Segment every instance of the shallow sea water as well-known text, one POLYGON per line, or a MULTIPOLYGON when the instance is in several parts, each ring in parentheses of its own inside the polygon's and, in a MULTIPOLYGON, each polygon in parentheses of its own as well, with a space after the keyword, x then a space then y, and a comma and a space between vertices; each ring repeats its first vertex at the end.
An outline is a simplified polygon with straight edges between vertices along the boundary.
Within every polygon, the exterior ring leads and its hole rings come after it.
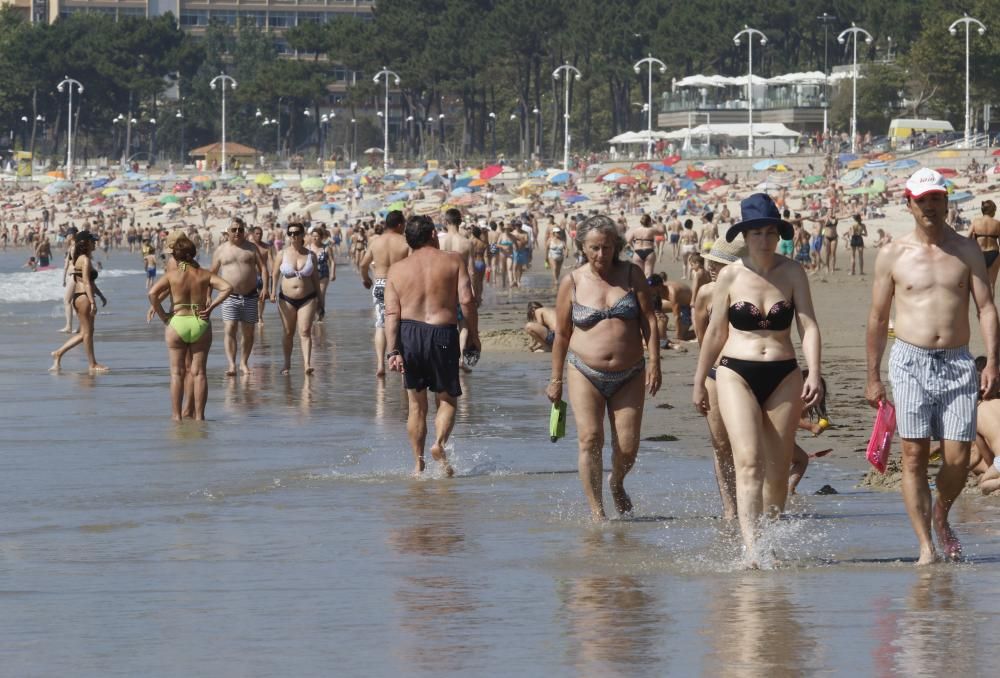
POLYGON ((269 305, 249 378, 225 379, 220 324, 210 360, 208 422, 176 425, 169 420, 167 359, 160 324, 144 324, 145 299, 138 258, 115 253, 100 281, 111 303, 98 317, 97 357, 113 371, 91 377, 80 347, 66 356, 62 374, 48 374, 48 353, 62 342, 58 273, 16 274, 26 255, 0 254, 0 299, 21 298, 19 303, 0 302, 0 459, 4 487, 0 497, 0 676, 543 675, 547 676, 670 675, 940 675, 944 666, 957 675, 992 674, 1000 653, 993 641, 1000 591, 1000 507, 995 501, 965 496, 954 513, 970 559, 965 564, 914 569, 915 542, 899 496, 851 489, 853 476, 820 459, 800 488, 805 494, 830 481, 842 494, 798 497, 769 540, 784 566, 759 572, 740 571, 737 529, 718 520, 718 500, 708 456, 675 443, 644 443, 628 484, 639 518, 590 526, 575 469, 574 434, 554 445, 548 441, 544 361, 511 361, 489 353, 465 381, 451 453, 459 478, 411 480, 412 461, 405 435, 405 396, 395 375, 380 386, 371 378, 370 297, 346 265, 330 289, 327 322, 315 329, 315 376, 304 379, 296 350, 291 377, 281 377, 279 320, 269 305))

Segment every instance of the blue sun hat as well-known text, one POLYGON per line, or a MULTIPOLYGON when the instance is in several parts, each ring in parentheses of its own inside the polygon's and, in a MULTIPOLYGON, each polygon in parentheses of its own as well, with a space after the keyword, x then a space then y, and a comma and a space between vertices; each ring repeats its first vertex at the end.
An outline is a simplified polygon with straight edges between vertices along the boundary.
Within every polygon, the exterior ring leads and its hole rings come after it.
POLYGON ((741 201, 740 205, 742 221, 729 228, 726 233, 726 241, 731 242, 740 234, 749 230, 773 224, 777 227, 781 238, 785 240, 793 239, 794 229, 790 223, 782 218, 780 212, 770 196, 764 193, 756 193, 741 201))

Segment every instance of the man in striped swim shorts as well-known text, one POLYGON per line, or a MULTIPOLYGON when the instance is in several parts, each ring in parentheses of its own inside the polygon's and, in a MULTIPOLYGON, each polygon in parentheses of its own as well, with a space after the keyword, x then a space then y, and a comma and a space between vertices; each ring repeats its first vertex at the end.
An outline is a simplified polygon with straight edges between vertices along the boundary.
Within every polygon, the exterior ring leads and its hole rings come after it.
POLYGON ((241 218, 235 217, 227 230, 228 240, 220 244, 213 253, 212 271, 232 286, 234 292, 221 304, 221 313, 224 324, 224 346, 228 364, 226 375, 232 376, 237 374, 237 351, 239 347, 239 368, 245 376, 250 373, 249 360, 254 342, 254 332, 258 317, 258 295, 262 294, 267 301, 271 285, 270 275, 260 249, 246 238, 246 225, 241 218), (258 293, 257 284, 258 276, 263 281, 262 292, 258 293))
POLYGON ((868 376, 865 397, 873 408, 887 398, 880 374, 881 360, 885 349, 891 308, 895 303, 895 342, 890 352, 889 373, 896 409, 898 431, 902 441, 903 495, 907 511, 920 545, 919 566, 938 560, 931 532, 932 525, 947 559, 960 559, 962 547, 947 518, 952 505, 965 485, 972 441, 976 439, 976 410, 978 398, 994 398, 998 380, 998 320, 983 258, 974 240, 959 236, 945 221, 948 212, 947 191, 942 175, 931 169, 920 169, 906 182, 907 207, 916 224, 913 232, 881 248, 875 263, 873 294, 866 339, 868 376), (979 378, 967 347, 971 333, 969 318, 970 295, 976 305, 988 360, 979 378), (936 479, 937 499, 932 505, 927 473, 931 439, 943 441, 942 465, 936 479))

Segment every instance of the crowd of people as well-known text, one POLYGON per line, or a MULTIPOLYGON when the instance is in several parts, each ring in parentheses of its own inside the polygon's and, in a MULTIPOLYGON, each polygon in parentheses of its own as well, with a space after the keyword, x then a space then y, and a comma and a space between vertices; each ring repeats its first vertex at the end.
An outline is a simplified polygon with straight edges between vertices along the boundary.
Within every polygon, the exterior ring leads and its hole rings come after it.
MULTIPOLYGON (((55 372, 67 351, 83 343, 91 371, 107 370, 95 357, 94 330, 98 299, 105 303, 93 254, 98 247, 127 249, 143 258, 151 317, 162 320, 170 367, 170 400, 173 419, 204 419, 207 398, 206 361, 212 342, 211 314, 220 308, 228 375, 249 373, 254 340, 269 300, 276 305, 283 332, 283 374, 289 374, 297 336, 304 374, 312 374, 312 324, 324 321, 327 286, 336 279, 337 259, 350 261, 373 296, 374 376, 401 371, 408 396, 407 428, 418 474, 424 472, 429 392, 435 393, 435 427, 430 452, 446 476, 453 473, 444 451, 454 425, 461 371, 474 365, 481 349, 478 315, 486 287, 517 289, 536 256, 551 275, 555 304, 529 303, 525 328, 533 350, 552 352, 551 372, 545 395, 554 403, 569 399, 576 425, 579 473, 592 518, 605 520, 603 460, 606 419, 613 451, 608 485, 616 512, 626 517, 635 511, 624 483, 638 453, 644 402, 661 388, 660 350, 699 351, 692 396, 695 410, 706 417, 724 518, 739 520, 748 566, 760 564, 759 535, 782 512, 810 460, 795 440, 797 430, 819 435, 828 428, 819 329, 810 292, 810 274, 834 270, 840 240, 851 250, 850 274, 864 275, 867 202, 831 184, 816 205, 803 198, 804 217, 791 210, 788 192, 750 194, 734 216, 723 200, 706 201, 696 210, 643 213, 630 228, 628 195, 610 200, 607 211, 524 212, 504 219, 446 210, 439 224, 408 209, 328 228, 294 212, 280 223, 275 212, 252 224, 233 216, 218 243, 210 230, 189 226, 167 230, 136 224, 127 209, 113 210, 81 229, 60 229, 54 245, 65 247, 66 331, 73 335, 52 354, 55 372), (683 267, 680 280, 668 279, 656 264, 670 259, 683 267), (806 369, 798 362, 792 327, 797 328, 806 369), (204 269, 198 262, 199 252, 211 257, 204 269), (850 220, 845 233, 837 231, 840 219, 850 220)), ((907 181, 904 200, 915 224, 911 234, 893 239, 880 229, 868 337, 868 400, 874 407, 888 398, 879 370, 890 331, 889 307, 895 306, 890 374, 902 440, 903 496, 920 545, 920 564, 936 560, 932 528, 947 558, 959 558, 961 548, 947 515, 971 468, 980 475, 983 490, 1000 489, 1000 463, 993 451, 1000 435, 987 424, 977 428, 977 411, 993 408, 997 377, 997 318, 993 300, 1000 232, 994 205, 987 200, 965 238, 949 227, 945 180, 934 170, 919 170, 907 181), (970 300, 976 304, 987 356, 977 372, 968 351, 970 300), (936 502, 932 502, 926 474, 932 441, 942 440, 936 502)), ((34 235, 26 240, 40 265, 39 241, 34 235)))

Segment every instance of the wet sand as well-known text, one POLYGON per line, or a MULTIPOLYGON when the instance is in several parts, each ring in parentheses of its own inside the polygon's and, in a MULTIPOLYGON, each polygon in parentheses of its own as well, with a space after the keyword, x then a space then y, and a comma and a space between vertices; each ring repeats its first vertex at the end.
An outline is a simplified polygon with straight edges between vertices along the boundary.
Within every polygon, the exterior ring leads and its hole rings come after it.
MULTIPOLYGON (((834 428, 803 448, 835 447, 831 455, 813 462, 771 544, 786 566, 763 572, 741 572, 737 529, 721 521, 704 422, 688 403, 696 353, 664 353, 664 390, 647 404, 643 436, 672 435, 676 440, 644 443, 628 483, 638 518, 592 526, 575 470, 574 429, 556 445, 547 438, 548 404, 543 395, 549 355, 513 351, 517 338, 490 339, 475 373, 465 377, 451 453, 459 478, 413 480, 405 429, 405 396, 395 375, 380 384, 370 377, 370 296, 346 265, 330 289, 327 322, 315 329, 314 377, 303 377, 296 350, 291 377, 281 377, 279 321, 269 305, 251 378, 226 379, 219 319, 209 369, 208 422, 176 425, 169 420, 167 359, 160 326, 142 323, 146 300, 137 257, 113 253, 100 282, 111 303, 97 318, 97 356, 112 372, 88 376, 80 348, 66 356, 62 374, 47 374, 49 346, 60 344, 61 307, 56 299, 0 304, 4 333, 0 356, 5 491, 0 496, 0 594, 2 598, 5 675, 154 676, 193 675, 665 675, 938 674, 942 665, 969 675, 989 673, 1000 657, 991 635, 1000 617, 993 600, 1000 563, 1000 504, 994 499, 963 495, 953 512, 969 558, 965 564, 913 568, 916 546, 899 495, 856 488, 866 469, 861 454, 873 414, 863 402, 863 330, 869 282, 840 273, 815 285, 834 428), (813 496, 827 483, 840 494, 813 496)), ((509 297, 488 292, 484 331, 495 332, 523 325, 525 303, 537 294, 518 290, 509 297)), ((0 254, 0 277, 18 268, 24 257, 0 254)))

